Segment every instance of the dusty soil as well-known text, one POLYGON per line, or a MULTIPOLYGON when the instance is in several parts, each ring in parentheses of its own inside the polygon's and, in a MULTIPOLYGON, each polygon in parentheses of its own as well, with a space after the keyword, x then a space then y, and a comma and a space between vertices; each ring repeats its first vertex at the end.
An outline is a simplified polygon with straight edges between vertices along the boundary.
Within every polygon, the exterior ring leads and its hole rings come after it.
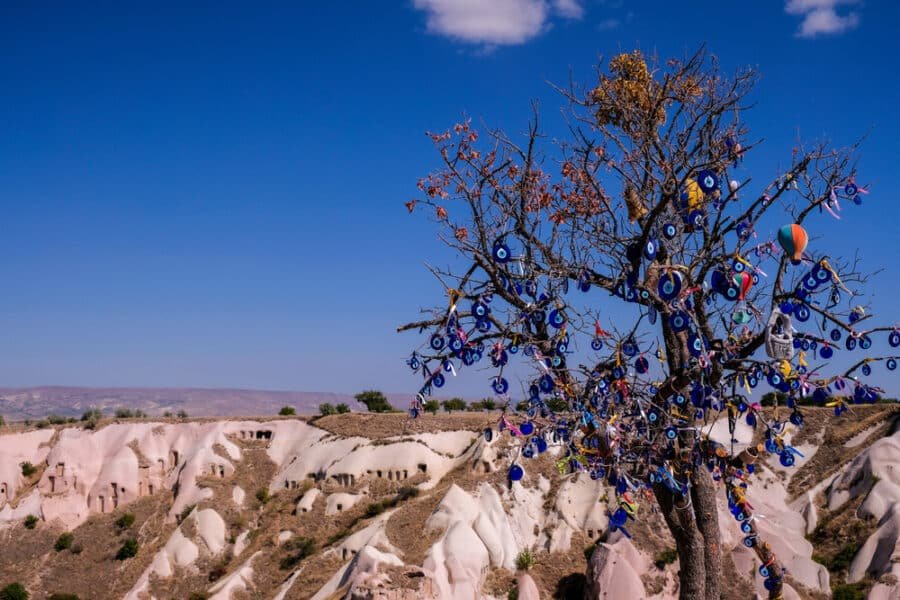
POLYGON ((0 571, 5 581, 20 581, 37 599, 53 593, 70 593, 79 595, 82 599, 111 600, 121 598, 146 567, 158 549, 166 542, 175 526, 164 522, 165 513, 172 500, 171 493, 162 493, 142 498, 115 512, 92 516, 73 532, 74 539, 71 549, 56 552, 53 545, 63 530, 42 522, 31 532, 20 526, 0 533, 0 571), (115 556, 125 539, 135 537, 140 545, 137 557, 122 561, 115 560, 115 556), (135 515, 134 525, 122 532, 113 524, 125 511, 135 515), (72 549, 81 549, 78 554, 72 549))

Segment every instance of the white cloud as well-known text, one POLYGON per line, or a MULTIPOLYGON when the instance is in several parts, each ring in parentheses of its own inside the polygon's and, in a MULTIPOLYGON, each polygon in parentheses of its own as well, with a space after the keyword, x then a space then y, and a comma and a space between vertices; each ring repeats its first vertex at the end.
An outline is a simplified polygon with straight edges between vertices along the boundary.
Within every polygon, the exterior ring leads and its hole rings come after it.
POLYGON ((584 8, 580 0, 554 0, 553 4, 556 12, 564 17, 574 19, 579 19, 583 17, 584 13, 584 8))
POLYGON ((615 29, 621 26, 622 22, 616 18, 608 18, 600 21, 597 25, 597 29, 603 31, 607 31, 615 29))
POLYGON ((464 42, 488 45, 513 45, 523 43, 535 37, 548 28, 551 12, 566 18, 577 19, 582 17, 584 10, 580 0, 533 0, 414 0, 414 7, 426 13, 426 28, 430 33, 447 36, 464 42))
POLYGON ((837 7, 841 5, 850 5, 857 4, 860 0, 787 0, 785 10, 788 14, 799 15, 803 17, 800 27, 797 33, 798 37, 811 38, 823 34, 838 34, 856 28, 859 23, 859 15, 855 12, 851 11, 844 15, 838 13, 837 7))

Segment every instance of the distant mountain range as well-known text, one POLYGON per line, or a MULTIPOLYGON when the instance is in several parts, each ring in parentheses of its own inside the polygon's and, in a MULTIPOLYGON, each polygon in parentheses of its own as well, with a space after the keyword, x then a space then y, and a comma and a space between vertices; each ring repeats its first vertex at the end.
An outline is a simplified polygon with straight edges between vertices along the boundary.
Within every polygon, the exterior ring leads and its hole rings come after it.
MULTIPOLYGON (((0 414, 8 420, 23 420, 55 415, 66 417, 79 417, 90 408, 98 408, 110 415, 118 409, 142 410, 151 416, 160 415, 167 411, 175 413, 184 409, 190 416, 207 416, 212 417, 276 415, 282 406, 293 406, 299 414, 310 414, 318 412, 318 406, 323 403, 345 403, 355 411, 366 410, 351 395, 323 392, 279 391, 234 389, 176 388, 109 388, 45 386, 28 388, 0 388, 0 414)), ((388 400, 399 409, 406 409, 413 398, 412 394, 388 394, 388 400)))

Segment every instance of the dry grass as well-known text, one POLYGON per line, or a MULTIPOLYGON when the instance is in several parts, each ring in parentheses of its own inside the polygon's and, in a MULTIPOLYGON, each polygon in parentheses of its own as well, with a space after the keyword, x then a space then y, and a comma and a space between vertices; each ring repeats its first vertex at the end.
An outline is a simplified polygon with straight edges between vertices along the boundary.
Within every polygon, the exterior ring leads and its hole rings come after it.
POLYGON ((165 513, 172 500, 171 494, 162 493, 140 499, 112 513, 94 515, 74 531, 73 548, 81 547, 80 554, 73 553, 72 549, 56 552, 52 546, 62 530, 42 522, 33 532, 19 526, 4 532, 0 547, 0 570, 5 580, 22 582, 36 599, 52 593, 74 593, 81 597, 101 600, 121 598, 149 563, 156 551, 165 543, 175 526, 164 524, 165 513), (141 547, 136 558, 118 562, 114 556, 126 538, 137 537, 141 547), (136 520, 130 529, 120 532, 114 524, 115 520, 126 511, 135 514, 136 520))
POLYGON ((836 473, 841 467, 885 434, 893 420, 900 415, 900 406, 892 405, 853 406, 853 414, 835 418, 829 408, 808 408, 804 410, 806 425, 792 442, 795 445, 814 440, 825 431, 816 453, 810 460, 801 466, 793 476, 787 489, 790 498, 794 498, 817 483, 836 473), (870 428, 873 428, 865 441, 856 446, 849 448, 843 446, 847 441, 870 428))
POLYGON ((341 415, 332 415, 311 419, 310 423, 331 433, 347 437, 361 436, 374 440, 400 436, 447 431, 482 431, 485 427, 496 426, 500 412, 463 412, 434 415, 427 413, 413 420, 405 413, 352 413, 341 415))

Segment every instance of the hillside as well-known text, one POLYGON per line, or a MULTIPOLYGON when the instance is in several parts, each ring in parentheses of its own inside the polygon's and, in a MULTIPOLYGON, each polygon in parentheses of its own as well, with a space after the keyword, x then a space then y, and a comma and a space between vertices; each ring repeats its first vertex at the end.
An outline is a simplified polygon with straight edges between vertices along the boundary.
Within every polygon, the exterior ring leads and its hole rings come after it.
MULTIPOLYGON (((520 441, 503 434, 487 441, 481 431, 496 426, 499 412, 410 417, 400 414, 351 414, 312 419, 129 420, 101 422, 93 431, 77 427, 0 429, 0 586, 19 581, 37 600, 65 593, 84 599, 154 598, 379 599, 383 600, 505 598, 515 589, 519 599, 582 598, 588 589, 607 598, 671 598, 677 595, 677 562, 671 554, 672 542, 650 503, 644 500, 632 529, 633 540, 608 531, 606 483, 581 475, 561 475, 555 466, 558 446, 529 460, 519 458, 520 441), (514 459, 525 468, 525 478, 510 484, 506 471, 514 459)), ((769 459, 762 464, 748 498, 763 517, 758 525, 790 572, 787 598, 827 598, 835 586, 877 600, 898 598, 900 519, 900 439, 894 406, 854 407, 854 415, 836 420, 825 411, 810 410, 805 429, 793 433, 791 441, 805 456, 789 471, 769 459)), ((742 599, 762 592, 762 581, 722 498, 720 509, 729 598, 742 599)), ((744 426, 735 433, 739 444, 753 443, 755 434, 744 426)))
MULTIPOLYGON (((110 414, 119 409, 141 410, 150 415, 161 415, 167 411, 174 413, 183 410, 192 416, 221 417, 276 414, 283 405, 293 406, 299 414, 314 414, 322 403, 346 403, 354 410, 365 410, 352 395, 320 392, 187 388, 108 388, 46 386, 29 388, 0 388, 0 414, 8 420, 38 419, 51 415, 77 417, 90 408, 100 409, 110 414)), ((390 401, 402 411, 414 396, 408 394, 387 394, 390 401)))

